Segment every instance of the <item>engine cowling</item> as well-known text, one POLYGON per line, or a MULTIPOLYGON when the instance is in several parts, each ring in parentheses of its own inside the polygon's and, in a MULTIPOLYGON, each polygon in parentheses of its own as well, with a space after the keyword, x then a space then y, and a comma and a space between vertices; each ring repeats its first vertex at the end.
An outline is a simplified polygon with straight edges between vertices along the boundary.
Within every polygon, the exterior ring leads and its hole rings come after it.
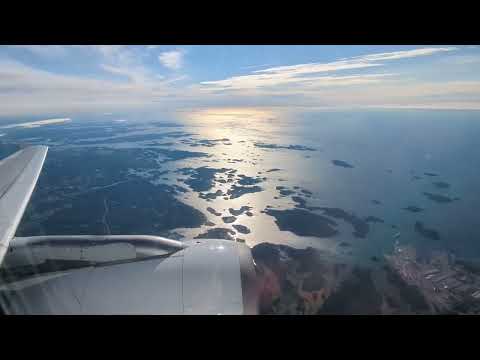
POLYGON ((143 241, 140 250, 136 251, 134 241, 113 241, 111 236, 109 241, 87 242, 58 240, 54 241, 18 241, 21 246, 13 246, 3 265, 3 279, 0 288, 0 302, 5 313, 16 314, 258 314, 259 297, 255 266, 250 250, 245 244, 226 240, 202 239, 183 242, 181 249, 164 253, 152 251, 148 256, 148 241, 143 241), (17 273, 21 267, 28 276, 13 278, 4 275, 17 273), (28 266, 36 269, 34 274, 25 272, 28 266))

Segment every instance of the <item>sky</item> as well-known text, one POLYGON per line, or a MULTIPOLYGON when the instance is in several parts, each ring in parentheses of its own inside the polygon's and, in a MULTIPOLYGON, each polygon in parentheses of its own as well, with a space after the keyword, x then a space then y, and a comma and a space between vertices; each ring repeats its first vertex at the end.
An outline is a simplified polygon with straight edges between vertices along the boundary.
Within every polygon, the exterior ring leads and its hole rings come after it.
POLYGON ((244 46, 82 45, 0 45, 0 116, 39 116, 44 114, 66 116, 77 111, 98 112, 149 110, 180 111, 214 108, 340 109, 387 108, 480 109, 480 46, 292 46, 244 46))

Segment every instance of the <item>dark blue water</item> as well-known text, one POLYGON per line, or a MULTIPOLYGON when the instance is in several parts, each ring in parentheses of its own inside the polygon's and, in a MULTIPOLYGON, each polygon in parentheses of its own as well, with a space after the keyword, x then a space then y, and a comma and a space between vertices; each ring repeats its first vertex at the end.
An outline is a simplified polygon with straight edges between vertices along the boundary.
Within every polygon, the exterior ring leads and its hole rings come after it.
MULTIPOLYGON (((291 140, 319 147, 324 151, 315 155, 315 159, 308 159, 297 175, 303 178, 318 195, 317 204, 332 206, 353 210, 358 214, 379 216, 388 223, 397 225, 401 241, 415 243, 418 247, 448 249, 461 256, 480 257, 480 231, 479 227, 480 213, 480 153, 479 149, 480 123, 480 112, 464 111, 405 111, 323 112, 299 114, 297 118, 287 121, 276 131, 291 140), (418 220, 441 233, 439 241, 424 238, 414 231, 414 224, 418 220), (439 204, 425 196, 424 192, 439 194, 460 200, 439 204), (353 169, 331 166, 330 159, 341 159, 353 165, 353 169), (401 209, 410 205, 414 205, 423 208, 424 212, 412 213, 401 209), (450 184, 450 188, 437 188, 431 183, 440 181, 450 184), (381 201, 382 205, 371 204, 371 198, 381 201), (434 173, 439 176, 425 176, 425 172, 434 173), (419 175, 422 179, 412 179, 419 175)), ((368 239, 364 244, 368 251, 388 250, 392 243, 392 233, 398 232, 385 226, 375 226, 368 239)))

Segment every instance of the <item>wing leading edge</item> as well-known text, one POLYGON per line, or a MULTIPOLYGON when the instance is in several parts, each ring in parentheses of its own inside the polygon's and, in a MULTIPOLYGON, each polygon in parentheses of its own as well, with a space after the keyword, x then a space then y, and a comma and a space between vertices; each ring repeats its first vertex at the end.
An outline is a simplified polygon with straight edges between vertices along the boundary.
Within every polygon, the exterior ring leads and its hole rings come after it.
POLYGON ((48 149, 46 146, 31 146, 17 152, 10 156, 0 161, 0 264, 1 264, 9 245, 10 241, 13 237, 18 226, 35 187, 45 159, 48 149))

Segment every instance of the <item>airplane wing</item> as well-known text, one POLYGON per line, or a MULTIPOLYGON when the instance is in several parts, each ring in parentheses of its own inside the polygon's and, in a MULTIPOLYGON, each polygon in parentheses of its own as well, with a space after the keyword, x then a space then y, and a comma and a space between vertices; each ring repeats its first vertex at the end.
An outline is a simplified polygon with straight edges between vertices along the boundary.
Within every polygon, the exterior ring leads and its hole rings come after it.
POLYGON ((13 237, 31 196, 37 181, 48 150, 47 146, 31 146, 17 152, 10 156, 0 161, 0 264, 1 264, 9 245, 10 241, 13 237))
POLYGON ((48 150, 46 146, 31 146, 14 154, 0 162, 0 311, 7 314, 257 314, 259 297, 256 280, 256 272, 250 249, 244 244, 226 240, 205 239, 177 241, 149 235, 55 235, 14 238, 15 233, 37 181, 48 150))

